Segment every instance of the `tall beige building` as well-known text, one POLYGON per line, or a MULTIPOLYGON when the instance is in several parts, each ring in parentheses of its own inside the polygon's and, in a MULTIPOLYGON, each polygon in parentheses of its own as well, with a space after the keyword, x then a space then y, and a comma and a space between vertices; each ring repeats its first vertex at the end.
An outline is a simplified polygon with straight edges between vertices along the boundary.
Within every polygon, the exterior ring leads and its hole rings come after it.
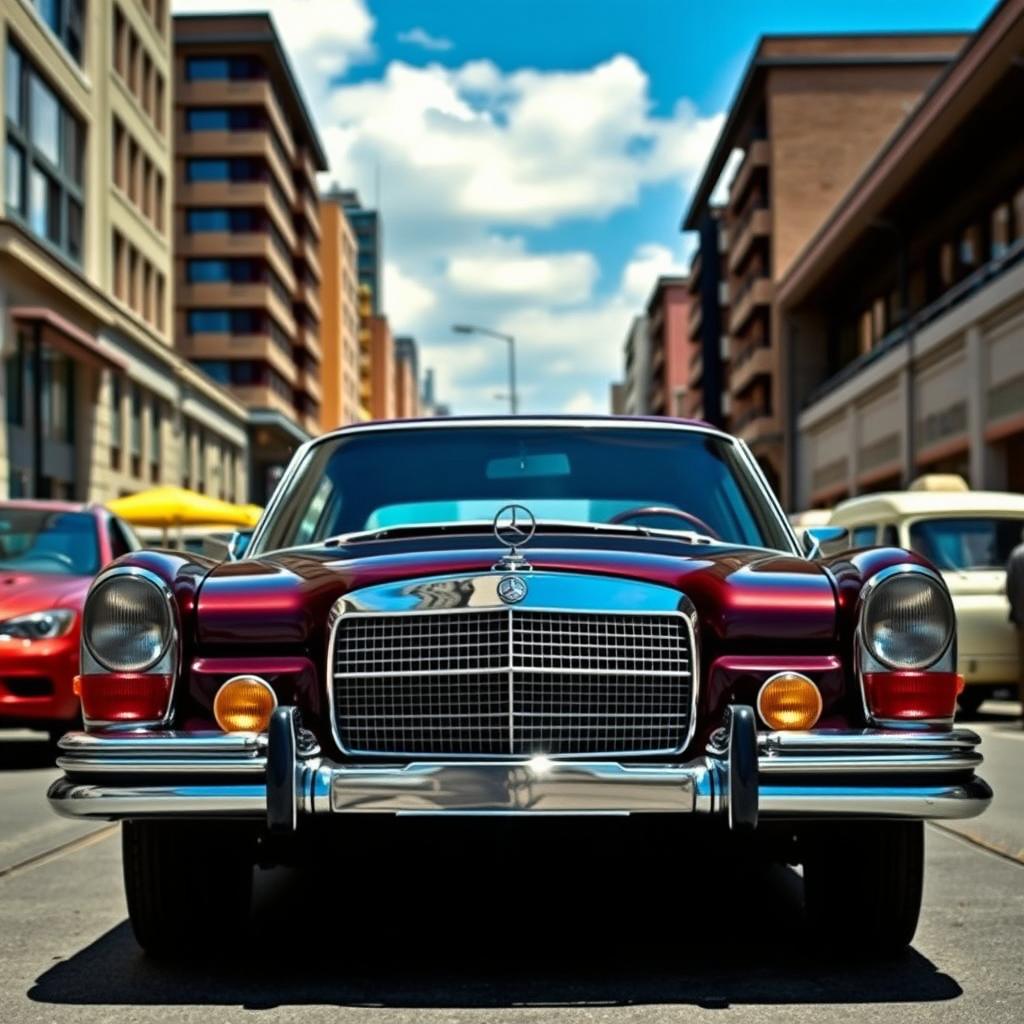
POLYGON ((170 84, 170 23, 164 0, 56 0, 48 4, 8 1, 0 4, 4 106, 0 175, 5 203, 0 218, 0 345, 5 369, 0 378, 5 414, 0 436, 0 496, 65 497, 101 501, 159 483, 186 484, 227 499, 244 499, 247 490, 245 412, 235 400, 175 354, 171 333, 172 288, 170 84))
POLYGON ((328 193, 321 200, 321 242, 320 255, 323 275, 321 293, 323 312, 322 328, 323 374, 322 428, 327 430, 368 418, 361 401, 361 359, 356 237, 340 199, 328 193))

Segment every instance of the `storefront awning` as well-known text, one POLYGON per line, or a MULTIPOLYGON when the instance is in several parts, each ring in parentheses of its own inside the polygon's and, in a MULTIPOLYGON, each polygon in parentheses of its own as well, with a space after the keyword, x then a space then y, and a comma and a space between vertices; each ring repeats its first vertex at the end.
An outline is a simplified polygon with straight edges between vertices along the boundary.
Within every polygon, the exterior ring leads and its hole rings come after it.
POLYGON ((19 326, 41 328, 43 341, 49 346, 62 352, 75 361, 88 363, 101 368, 126 369, 126 364, 119 356, 100 345, 96 338, 49 308, 37 306, 18 306, 10 308, 11 319, 19 326))

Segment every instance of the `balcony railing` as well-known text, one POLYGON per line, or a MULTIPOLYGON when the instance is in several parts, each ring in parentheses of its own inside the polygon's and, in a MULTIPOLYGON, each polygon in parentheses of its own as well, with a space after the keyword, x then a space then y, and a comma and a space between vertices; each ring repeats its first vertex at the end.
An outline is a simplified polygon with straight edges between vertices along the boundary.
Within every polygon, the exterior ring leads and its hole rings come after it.
POLYGON ((1019 238, 1012 243, 1003 254, 989 261, 889 332, 869 351, 854 359, 812 391, 801 407, 808 408, 858 375, 863 369, 904 343, 927 325, 977 293, 988 284, 1019 263, 1024 262, 1024 238, 1019 238))

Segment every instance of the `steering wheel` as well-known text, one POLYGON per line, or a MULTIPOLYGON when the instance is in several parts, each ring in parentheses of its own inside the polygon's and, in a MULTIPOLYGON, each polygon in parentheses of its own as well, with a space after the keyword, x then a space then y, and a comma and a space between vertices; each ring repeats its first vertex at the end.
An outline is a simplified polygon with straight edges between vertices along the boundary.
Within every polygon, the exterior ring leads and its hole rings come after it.
POLYGON ((670 506, 640 506, 617 513, 608 522, 612 524, 620 524, 641 516, 662 515, 680 519, 697 528, 700 532, 717 540, 721 540, 720 535, 703 520, 692 514, 670 506))

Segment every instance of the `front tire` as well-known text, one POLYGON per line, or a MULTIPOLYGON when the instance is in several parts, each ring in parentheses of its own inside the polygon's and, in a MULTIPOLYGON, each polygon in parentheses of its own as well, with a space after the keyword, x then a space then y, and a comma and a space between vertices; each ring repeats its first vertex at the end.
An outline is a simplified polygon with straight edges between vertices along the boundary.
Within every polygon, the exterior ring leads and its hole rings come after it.
POLYGON ((195 949, 213 949, 220 940, 241 935, 250 906, 255 845, 253 831, 245 826, 221 822, 125 821, 122 826, 123 874, 129 916, 137 942, 152 957, 182 956, 195 949))
POLYGON ((924 871, 924 830, 922 821, 866 821, 862 822, 825 822, 807 827, 800 836, 801 856, 804 870, 805 908, 811 931, 817 940, 868 956, 898 953, 910 944, 916 930, 921 905, 924 871))

